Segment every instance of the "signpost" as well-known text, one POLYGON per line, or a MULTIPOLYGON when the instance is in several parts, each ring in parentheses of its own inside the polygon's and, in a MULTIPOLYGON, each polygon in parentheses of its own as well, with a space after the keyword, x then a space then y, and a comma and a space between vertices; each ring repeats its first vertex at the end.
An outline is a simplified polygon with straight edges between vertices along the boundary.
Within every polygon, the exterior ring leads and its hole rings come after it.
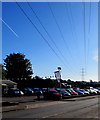
POLYGON ((61 67, 56 68, 59 70, 54 72, 55 73, 55 77, 60 86, 60 90, 61 88, 61 67))
MULTIPOLYGON (((60 90, 61 88, 61 67, 56 68, 59 70, 54 72, 55 73, 55 77, 60 86, 60 90)), ((61 95, 61 92, 60 93, 61 95)), ((62 97, 61 98, 62 100, 62 97)))

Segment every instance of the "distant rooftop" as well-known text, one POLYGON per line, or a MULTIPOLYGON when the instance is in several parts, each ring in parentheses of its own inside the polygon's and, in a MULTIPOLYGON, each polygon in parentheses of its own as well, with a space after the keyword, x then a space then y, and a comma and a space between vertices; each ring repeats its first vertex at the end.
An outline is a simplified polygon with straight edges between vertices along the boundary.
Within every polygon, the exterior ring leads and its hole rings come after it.
POLYGON ((17 83, 10 80, 0 80, 0 84, 5 84, 10 85, 8 84, 12 85, 10 84, 14 85, 17 85, 17 83))

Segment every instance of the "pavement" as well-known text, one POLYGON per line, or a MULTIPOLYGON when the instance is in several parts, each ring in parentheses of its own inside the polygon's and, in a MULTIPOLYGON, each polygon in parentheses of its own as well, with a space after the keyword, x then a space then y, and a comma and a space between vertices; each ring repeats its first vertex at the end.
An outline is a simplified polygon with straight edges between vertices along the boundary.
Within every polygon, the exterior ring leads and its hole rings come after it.
POLYGON ((20 110, 29 109, 43 107, 52 105, 57 104, 61 104, 65 102, 72 101, 84 100, 91 99, 98 97, 98 95, 94 95, 94 96, 77 97, 65 99, 63 99, 59 101, 47 100, 43 100, 43 96, 41 96, 40 100, 37 100, 37 96, 30 96, 16 97, 11 98, 5 97, 1 100, 3 100, 2 102, 2 106, 0 108, 1 112, 0 110, 1 114, 3 112, 7 112, 20 110))

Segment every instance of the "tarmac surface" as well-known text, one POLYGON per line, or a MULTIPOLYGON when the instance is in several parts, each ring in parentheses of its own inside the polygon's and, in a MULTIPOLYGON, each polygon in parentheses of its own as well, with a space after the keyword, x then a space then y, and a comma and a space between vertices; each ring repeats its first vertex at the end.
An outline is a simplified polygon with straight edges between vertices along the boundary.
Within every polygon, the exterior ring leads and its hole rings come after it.
MULTIPOLYGON (((99 110, 98 103, 99 105, 98 98, 100 96, 95 95, 97 96, 93 96, 79 97, 66 99, 58 101, 46 100, 41 99, 40 101, 39 101, 35 99, 34 102, 28 102, 19 103, 18 105, 8 106, 3 107, 3 115, 2 113, 3 118, 37 118, 37 120, 41 118, 98 118, 99 110)), ((29 98, 28 99, 29 101, 29 98)))
POLYGON ((55 104, 59 104, 60 102, 60 104, 66 101, 66 102, 71 101, 77 101, 89 99, 98 98, 98 95, 94 95, 96 96, 91 96, 79 97, 64 99, 63 99, 59 101, 47 100, 43 100, 43 96, 41 96, 40 100, 37 100, 37 96, 30 96, 16 97, 3 97, 2 100, 2 106, 0 108, 1 111, 0 112, 7 112, 21 110, 28 109, 37 108, 47 106, 55 104))

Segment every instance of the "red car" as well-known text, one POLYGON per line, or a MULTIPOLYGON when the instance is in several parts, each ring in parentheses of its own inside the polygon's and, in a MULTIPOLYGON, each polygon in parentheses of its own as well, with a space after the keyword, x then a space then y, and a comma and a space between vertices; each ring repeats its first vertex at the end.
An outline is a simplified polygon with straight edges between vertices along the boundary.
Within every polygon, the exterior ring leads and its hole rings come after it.
POLYGON ((46 99, 59 100, 61 98, 61 94, 55 90, 49 90, 45 92, 44 91, 43 95, 45 99, 46 99))
POLYGON ((65 89, 70 93, 72 94, 70 95, 77 95, 79 94, 72 89, 65 89))

